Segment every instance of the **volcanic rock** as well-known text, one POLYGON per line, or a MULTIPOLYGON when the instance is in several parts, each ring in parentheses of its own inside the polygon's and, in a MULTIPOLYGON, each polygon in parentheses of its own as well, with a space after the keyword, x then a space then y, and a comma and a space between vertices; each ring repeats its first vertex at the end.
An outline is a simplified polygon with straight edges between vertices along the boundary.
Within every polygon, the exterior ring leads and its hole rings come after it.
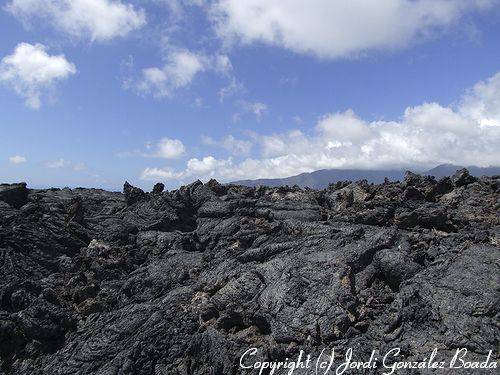
MULTIPOLYGON (((250 374, 239 367, 240 356, 251 347, 259 348, 254 360, 277 361, 296 357, 301 349, 317 358, 323 349, 335 347, 340 354, 353 347, 357 358, 368 360, 373 349, 382 354, 393 348, 402 348, 400 361, 422 360, 438 347, 440 357, 451 358, 456 348, 467 347, 470 358, 484 359, 490 349, 498 360, 500 302, 499 297, 499 177, 472 178, 462 170, 455 177, 440 180, 409 174, 403 183, 386 181, 381 186, 362 182, 340 182, 320 191, 295 187, 258 188, 198 182, 167 193, 160 184, 147 194, 126 182, 122 194, 96 189, 27 189, 25 184, 0 185, 0 374, 250 374)), ((397 373, 421 373, 405 369, 397 373)))
POLYGON ((27 184, 23 182, 24 183, 12 184, 0 184, 0 200, 16 208, 19 208, 24 205, 27 201, 28 193, 27 184))

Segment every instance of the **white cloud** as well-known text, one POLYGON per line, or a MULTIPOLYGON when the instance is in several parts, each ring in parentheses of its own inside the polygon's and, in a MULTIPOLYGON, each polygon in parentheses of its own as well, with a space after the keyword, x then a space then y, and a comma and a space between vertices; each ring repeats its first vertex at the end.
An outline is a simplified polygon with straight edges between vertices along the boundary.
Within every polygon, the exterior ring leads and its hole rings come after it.
POLYGON ((218 141, 217 141, 210 137, 202 137, 202 143, 209 146, 220 147, 228 151, 234 155, 247 155, 251 152, 252 146, 252 142, 238 139, 231 135, 229 135, 218 141))
POLYGON ((14 164, 18 164, 25 163, 27 160, 24 156, 17 155, 9 157, 9 163, 14 164))
POLYGON ((496 0, 349 0, 310 0, 306 2, 302 0, 216 0, 212 6, 210 14, 218 34, 228 43, 240 42, 244 44, 261 42, 282 47, 300 53, 306 53, 325 58, 348 57, 373 50, 402 48, 412 43, 420 41, 456 23, 466 13, 488 9, 496 0))
POLYGON ((228 164, 228 162, 224 160, 219 160, 211 156, 206 156, 201 159, 195 158, 190 159, 187 163, 187 169, 182 174, 187 177, 200 175, 207 176, 213 176, 213 173, 218 169, 222 168, 228 164))
POLYGON ((263 156, 269 157, 270 156, 282 155, 282 154, 286 153, 287 149, 287 145, 281 137, 277 136, 261 136, 260 139, 261 146, 263 150, 263 156))
POLYGON ((151 168, 147 167, 149 168, 144 169, 141 174, 140 177, 141 180, 155 181, 162 180, 168 180, 174 178, 175 178, 174 172, 170 169, 166 168, 165 169, 157 168, 151 168))
MULTIPOLYGON (((265 103, 257 102, 252 102, 244 100, 237 101, 237 104, 243 113, 248 113, 252 114, 256 117, 257 121, 260 121, 263 115, 267 112, 268 108, 265 103)), ((233 122, 240 121, 242 113, 238 112, 233 115, 233 122)))
POLYGON ((483 125, 496 126, 500 126, 500 73, 498 73, 484 82, 480 82, 473 87, 463 99, 461 110, 464 115, 472 118, 478 121, 483 125))
POLYGON ((146 22, 145 12, 141 9, 137 10, 130 4, 125 4, 118 0, 12 0, 5 6, 8 11, 28 26, 35 22, 47 24, 56 30, 78 38, 88 38, 93 41, 104 41, 125 36, 130 32, 143 26, 146 22))
POLYGON ((76 73, 76 69, 75 65, 68 61, 64 55, 49 55, 46 51, 46 47, 40 44, 19 43, 12 54, 4 57, 0 62, 0 81, 14 89, 17 94, 25 98, 27 106, 37 109, 41 106, 41 100, 42 92, 46 90, 51 89, 56 82, 63 80, 76 73))
POLYGON ((170 96, 173 90, 184 87, 189 85, 197 74, 205 69, 203 62, 201 57, 191 52, 185 50, 175 52, 169 55, 167 64, 162 68, 155 67, 143 69, 141 78, 136 87, 142 92, 151 93, 156 97, 163 97, 170 96))
POLYGON ((139 157, 150 158, 176 159, 181 157, 186 153, 186 149, 182 141, 165 137, 155 142, 148 142, 145 146, 146 150, 142 149, 137 149, 129 151, 118 152, 115 156, 119 158, 139 157))
POLYGON ((71 163, 62 158, 59 158, 59 159, 52 161, 50 161, 46 163, 46 167, 53 169, 58 169, 69 166, 71 163))
POLYGON ((200 159, 196 158, 192 158, 188 160, 185 170, 176 172, 172 169, 168 167, 162 168, 147 168, 143 170, 140 176, 141 180, 148 180, 152 181, 159 180, 188 180, 200 177, 206 179, 216 177, 224 168, 231 168, 233 164, 231 158, 225 160, 217 159, 212 156, 207 156, 200 159))
POLYGON ((317 123, 317 130, 330 139, 334 139, 338 141, 358 142, 367 139, 370 135, 370 127, 356 116, 352 110, 348 110, 344 113, 335 113, 326 115, 317 123))
POLYGON ((180 140, 176 139, 162 138, 156 145, 156 151, 154 156, 163 158, 168 159, 175 159, 181 157, 185 152, 185 146, 180 140))
POLYGON ((148 93, 158 98, 169 97, 176 90, 187 87, 191 84, 199 73, 209 70, 224 75, 228 75, 232 70, 232 65, 227 55, 219 54, 212 56, 192 52, 188 50, 183 49, 169 52, 166 57, 167 63, 162 67, 152 67, 143 69, 141 76, 136 82, 126 82, 126 87, 135 87, 139 92, 148 93))
POLYGON ((476 85, 467 93, 456 107, 446 107, 436 103, 426 103, 406 109, 399 121, 366 121, 360 118, 351 110, 328 114, 320 118, 312 133, 306 134, 297 130, 270 135, 251 134, 252 140, 260 146, 261 156, 257 157, 218 159, 211 155, 200 159, 191 159, 182 171, 169 170, 169 179, 188 182, 196 178, 204 180, 214 177, 223 181, 251 178, 283 177, 321 169, 336 168, 354 168, 358 169, 419 167, 426 168, 442 163, 485 166, 498 165, 500 158, 500 102, 500 72, 487 80, 476 85))

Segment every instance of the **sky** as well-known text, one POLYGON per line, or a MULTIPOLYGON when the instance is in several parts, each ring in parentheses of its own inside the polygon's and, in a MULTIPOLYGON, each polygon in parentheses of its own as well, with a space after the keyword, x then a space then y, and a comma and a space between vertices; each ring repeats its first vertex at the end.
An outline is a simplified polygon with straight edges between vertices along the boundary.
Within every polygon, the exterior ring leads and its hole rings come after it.
POLYGON ((242 179, 284 177, 326 168, 387 169, 413 168, 420 171, 444 163, 485 166, 500 165, 500 1, 494 0, 76 0, 0 0, 0 182, 26 181, 30 187, 99 187, 120 191, 125 180, 149 190, 155 182, 163 182, 170 190, 193 181, 214 178, 224 182, 242 179))

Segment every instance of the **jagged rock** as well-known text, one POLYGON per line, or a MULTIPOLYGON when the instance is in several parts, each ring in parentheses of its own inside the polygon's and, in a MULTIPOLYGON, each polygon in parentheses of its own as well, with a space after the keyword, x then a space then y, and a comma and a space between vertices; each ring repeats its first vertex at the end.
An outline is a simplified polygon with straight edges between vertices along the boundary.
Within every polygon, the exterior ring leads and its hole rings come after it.
POLYGON ((208 181, 207 186, 211 189, 218 195, 223 195, 227 192, 227 188, 214 179, 212 179, 208 181))
POLYGON ((451 178, 453 182, 456 187, 465 186, 474 182, 478 180, 477 179, 469 174, 468 170, 464 168, 457 171, 451 178))
POLYGON ((68 208, 68 215, 67 220, 76 222, 80 224, 83 224, 84 220, 84 210, 82 200, 80 197, 75 197, 68 208))
POLYGON ((27 201, 29 191, 28 191, 26 183, 22 183, 12 184, 0 184, 0 201, 4 201, 13 207, 18 208, 22 207, 27 201))
POLYGON ((445 178, 440 179, 430 192, 430 196, 434 199, 438 198, 443 195, 448 193, 453 190, 453 183, 450 177, 443 177, 445 178))
POLYGON ((474 358, 496 349, 500 335, 498 320, 500 309, 498 291, 499 177, 484 177, 473 181, 464 170, 452 178, 438 180, 411 174, 401 183, 387 181, 379 186, 361 182, 339 182, 321 191, 294 187, 254 188, 199 181, 174 191, 164 192, 159 185, 147 194, 125 182, 123 194, 94 189, 27 189, 25 185, 0 185, 0 374, 14 374, 243 374, 238 365, 239 356, 251 346, 260 349, 255 361, 294 358, 302 349, 316 358, 324 347, 334 347, 341 353, 352 346, 358 358, 369 358, 373 348, 381 354, 394 347, 402 348, 406 359, 421 360, 436 347, 446 355, 458 347, 467 347, 474 358))
POLYGON ((156 183, 153 188, 152 193, 157 194, 161 193, 163 192, 165 187, 163 183, 156 183))
POLYGON ((417 186, 421 185, 425 182, 426 178, 426 177, 412 172, 410 171, 406 171, 405 174, 404 180, 404 184, 407 186, 417 186))
POLYGON ((419 200, 424 199, 424 194, 418 189, 412 186, 410 186, 406 188, 403 193, 403 200, 419 200))
POLYGON ((131 205, 145 199, 146 195, 144 191, 142 189, 135 187, 131 185, 127 182, 125 182, 124 185, 123 189, 123 193, 125 197, 125 199, 128 205, 131 205))

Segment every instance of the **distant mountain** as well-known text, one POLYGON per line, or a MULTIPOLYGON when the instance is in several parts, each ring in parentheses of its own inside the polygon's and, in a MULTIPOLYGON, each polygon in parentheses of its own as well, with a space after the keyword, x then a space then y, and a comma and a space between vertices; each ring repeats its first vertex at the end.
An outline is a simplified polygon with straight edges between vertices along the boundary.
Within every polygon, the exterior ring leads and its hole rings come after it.
MULTIPOLYGON (((302 173, 298 175, 284 178, 247 180, 242 180, 231 183, 241 185, 252 187, 260 185, 272 187, 288 185, 290 186, 297 185, 301 187, 308 187, 318 189, 322 189, 326 187, 331 183, 348 180, 355 181, 366 179, 370 183, 382 183, 386 177, 391 181, 403 180, 406 170, 367 170, 345 169, 325 169, 307 173, 302 173)), ((438 179, 447 176, 452 175, 458 170, 465 167, 449 164, 443 164, 424 172, 413 169, 413 172, 421 174, 434 176, 438 179)), ((489 176, 496 175, 500 175, 500 167, 492 167, 482 168, 474 166, 467 167, 471 175, 478 177, 484 175, 489 176)))
POLYGON ((467 167, 450 164, 443 164, 438 166, 423 173, 424 174, 433 176, 437 179, 447 176, 453 175, 458 169, 467 168, 470 174, 476 177, 500 175, 500 167, 487 167, 467 166, 467 167))
POLYGON ((343 170, 337 169, 325 169, 307 173, 302 173, 298 175, 285 178, 269 179, 243 180, 232 183, 252 187, 262 185, 271 187, 287 185, 291 186, 296 185, 303 187, 307 187, 319 189, 325 188, 331 183, 348 180, 355 181, 365 179, 370 182, 377 183, 383 182, 385 177, 392 181, 402 180, 404 178, 405 170, 363 170, 347 169, 343 170))

